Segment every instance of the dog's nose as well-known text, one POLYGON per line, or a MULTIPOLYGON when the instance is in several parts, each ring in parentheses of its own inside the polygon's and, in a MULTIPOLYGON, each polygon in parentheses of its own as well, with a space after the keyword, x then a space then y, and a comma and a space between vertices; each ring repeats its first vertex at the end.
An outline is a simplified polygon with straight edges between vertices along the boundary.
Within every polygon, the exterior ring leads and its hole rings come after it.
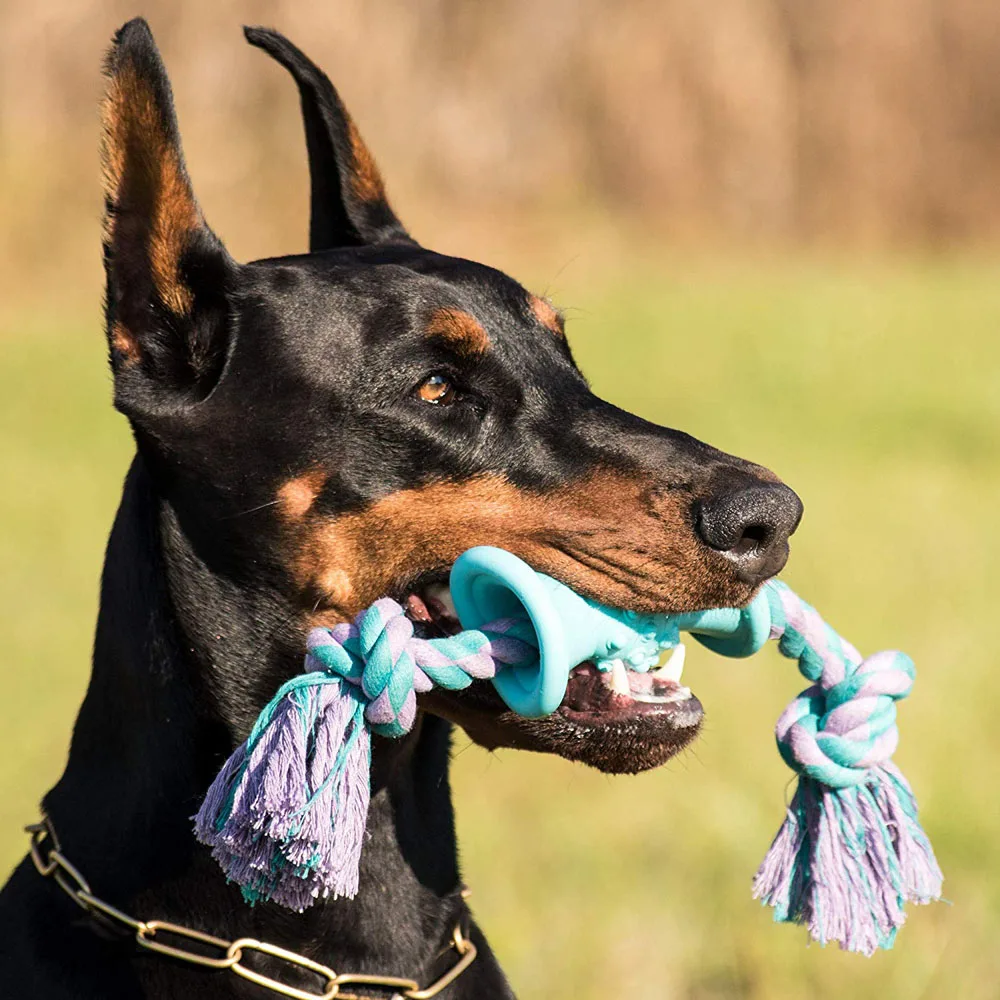
POLYGON ((720 491, 698 502, 695 514, 698 534, 708 546, 722 553, 736 564, 738 575, 747 582, 756 584, 779 572, 787 560, 789 538, 798 525, 803 508, 799 497, 785 484, 758 482, 751 485, 743 484, 720 491))

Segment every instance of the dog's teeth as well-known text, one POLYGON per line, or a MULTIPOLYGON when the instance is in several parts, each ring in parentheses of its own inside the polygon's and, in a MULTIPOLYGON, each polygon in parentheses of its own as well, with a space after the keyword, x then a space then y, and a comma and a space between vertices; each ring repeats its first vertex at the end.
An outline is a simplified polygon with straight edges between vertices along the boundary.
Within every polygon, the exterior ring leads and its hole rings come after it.
POLYGON ((649 704, 662 704, 673 703, 687 700, 692 697, 690 688, 681 686, 671 690, 664 695, 633 695, 634 700, 649 704))
POLYGON ((679 643, 673 650, 669 658, 665 664, 650 675, 655 679, 679 683, 683 672, 686 651, 683 643, 679 643))
POLYGON ((619 659, 613 661, 610 670, 602 674, 602 679, 606 686, 617 694, 629 697, 631 692, 627 674, 627 670, 623 661, 619 659))
POLYGON ((441 583, 430 584, 426 589, 427 596, 439 602, 446 610, 450 617, 457 619, 457 614, 449 586, 441 583))

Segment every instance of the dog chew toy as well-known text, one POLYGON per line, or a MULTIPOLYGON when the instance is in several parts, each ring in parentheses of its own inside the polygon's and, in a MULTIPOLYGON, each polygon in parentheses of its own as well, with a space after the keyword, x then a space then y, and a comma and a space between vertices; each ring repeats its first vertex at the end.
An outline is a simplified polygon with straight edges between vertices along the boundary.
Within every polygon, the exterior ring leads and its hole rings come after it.
POLYGON ((890 759, 898 743, 895 702, 909 694, 915 674, 911 659, 899 652, 879 652, 865 659, 782 582, 770 580, 748 606, 683 614, 641 614, 607 608, 581 596, 501 549, 479 546, 456 560, 449 583, 462 632, 443 638, 420 638, 399 603, 384 597, 348 623, 310 632, 304 673, 286 682, 262 711, 249 736, 222 767, 195 819, 195 832, 250 903, 269 900, 300 912, 320 898, 356 895, 370 793, 371 732, 389 738, 403 736, 414 724, 417 694, 436 686, 454 691, 489 678, 510 709, 526 717, 554 713, 564 696, 571 668, 587 660, 608 671, 619 661, 634 671, 647 671, 687 631, 713 651, 729 657, 748 657, 773 638, 811 684, 778 718, 777 749, 800 778, 782 825, 753 881, 753 895, 774 908, 774 920, 805 924, 814 940, 867 954, 891 946, 908 902, 926 903, 940 898, 942 874, 920 823, 912 790, 890 759))

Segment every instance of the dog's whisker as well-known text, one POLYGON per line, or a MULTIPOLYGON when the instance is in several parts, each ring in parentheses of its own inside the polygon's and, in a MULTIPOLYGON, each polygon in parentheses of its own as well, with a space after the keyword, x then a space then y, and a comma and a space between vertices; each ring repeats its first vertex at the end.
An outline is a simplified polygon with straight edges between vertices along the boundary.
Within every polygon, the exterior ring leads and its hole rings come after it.
POLYGON ((256 512, 278 504, 281 502, 276 499, 242 511, 237 512, 223 519, 226 520, 230 520, 256 512))
POLYGON ((568 258, 556 271, 547 284, 543 293, 544 298, 549 298, 553 286, 570 266, 574 264, 581 259, 581 254, 577 253, 568 258))

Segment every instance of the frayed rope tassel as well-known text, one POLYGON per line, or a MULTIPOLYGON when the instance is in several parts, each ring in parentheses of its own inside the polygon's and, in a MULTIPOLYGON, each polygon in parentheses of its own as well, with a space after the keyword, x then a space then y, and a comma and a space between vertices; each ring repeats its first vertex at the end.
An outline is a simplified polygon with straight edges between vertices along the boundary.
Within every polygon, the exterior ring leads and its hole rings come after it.
POLYGON ((895 702, 910 693, 915 673, 912 661, 902 652, 882 652, 865 659, 825 623, 819 614, 779 581, 770 581, 765 588, 771 616, 771 637, 779 640, 780 653, 798 661, 800 672, 814 684, 789 704, 776 725, 776 738, 783 760, 801 776, 783 824, 753 881, 753 895, 774 908, 774 920, 805 924, 812 938, 823 944, 835 940, 842 948, 871 956, 878 948, 889 948, 905 918, 904 903, 926 903, 940 899, 942 875, 929 840, 919 824, 915 799, 908 783, 890 759, 898 743, 895 702))
POLYGON ((261 712, 247 740, 231 756, 211 786, 195 820, 195 837, 209 847, 228 878, 239 884, 248 903, 269 899, 300 912, 321 898, 356 895, 370 795, 370 732, 397 738, 410 730, 416 717, 416 694, 438 686, 453 690, 465 688, 474 680, 493 678, 499 665, 537 662, 538 654, 534 631, 526 619, 505 619, 449 638, 421 639, 413 635, 413 623, 396 602, 386 597, 359 614, 354 623, 314 629, 308 638, 307 672, 288 681, 261 712))

